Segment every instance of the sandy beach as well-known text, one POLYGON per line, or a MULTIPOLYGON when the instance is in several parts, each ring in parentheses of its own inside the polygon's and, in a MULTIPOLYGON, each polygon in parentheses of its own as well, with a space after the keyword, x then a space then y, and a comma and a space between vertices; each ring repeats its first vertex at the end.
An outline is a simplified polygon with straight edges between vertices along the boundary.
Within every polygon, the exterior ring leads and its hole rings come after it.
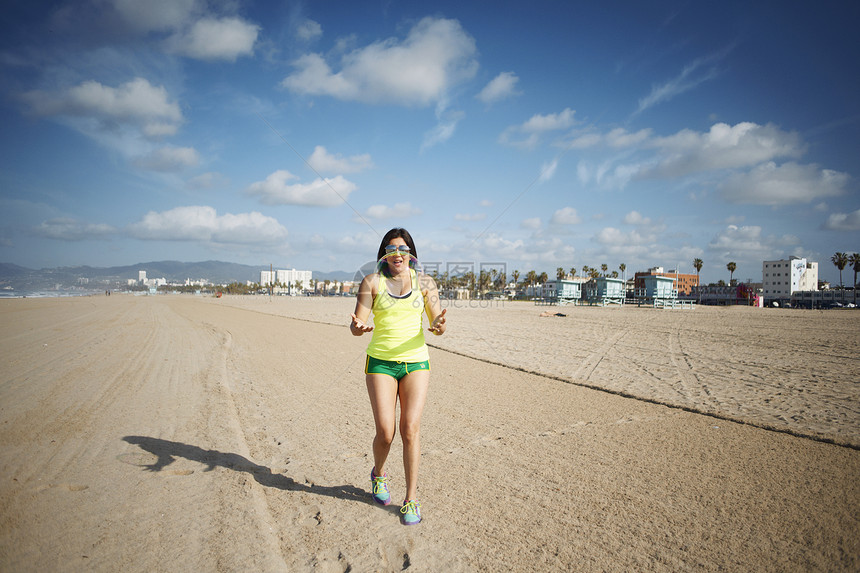
MULTIPOLYGON (((109 297, 0 300, 0 571, 619 571, 857 571, 860 562, 860 312, 735 308, 681 309, 540 307, 527 303, 449 304, 447 334, 429 338, 433 375, 422 427, 421 496, 425 521, 417 527, 401 527, 395 506, 383 508, 370 503, 368 478, 373 427, 363 376, 365 338, 351 337, 346 325, 355 299, 114 295, 109 297), (567 316, 539 317, 547 309, 567 316)), ((389 463, 394 499, 404 490, 398 438, 389 463)))

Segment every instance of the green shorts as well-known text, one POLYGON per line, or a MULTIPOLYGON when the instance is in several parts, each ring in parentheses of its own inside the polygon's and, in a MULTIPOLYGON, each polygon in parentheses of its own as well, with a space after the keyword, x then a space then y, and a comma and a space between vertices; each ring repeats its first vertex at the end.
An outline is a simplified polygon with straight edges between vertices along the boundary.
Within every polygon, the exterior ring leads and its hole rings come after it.
POLYGON ((390 361, 377 359, 368 355, 367 358, 365 372, 367 374, 385 374, 395 378, 398 382, 405 376, 410 373, 419 370, 430 370, 430 365, 429 360, 421 362, 414 362, 410 363, 398 361, 390 361))

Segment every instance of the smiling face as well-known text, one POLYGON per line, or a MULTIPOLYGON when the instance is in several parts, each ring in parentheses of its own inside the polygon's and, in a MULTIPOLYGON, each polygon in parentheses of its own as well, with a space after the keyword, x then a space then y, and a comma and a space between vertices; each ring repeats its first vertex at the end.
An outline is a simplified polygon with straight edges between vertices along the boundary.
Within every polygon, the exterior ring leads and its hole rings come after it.
POLYGON ((403 247, 409 248, 406 242, 402 237, 396 237, 391 239, 388 243, 386 250, 393 246, 397 250, 393 250, 392 254, 387 254, 385 260, 388 265, 389 272, 393 277, 409 269, 409 256, 408 251, 402 251, 403 247))

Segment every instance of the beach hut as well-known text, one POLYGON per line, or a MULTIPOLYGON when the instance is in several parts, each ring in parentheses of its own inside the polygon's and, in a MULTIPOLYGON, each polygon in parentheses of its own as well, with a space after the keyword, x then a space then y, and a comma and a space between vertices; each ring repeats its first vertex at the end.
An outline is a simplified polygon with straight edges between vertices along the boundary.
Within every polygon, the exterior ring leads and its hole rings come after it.
POLYGON ((678 299, 678 292, 675 286, 674 279, 669 276, 663 276, 651 275, 642 277, 645 286, 637 289, 636 294, 637 305, 648 304, 657 308, 663 308, 667 307, 674 308, 682 304, 678 299))
POLYGON ((550 305, 555 304, 559 305, 576 304, 580 301, 582 294, 580 281, 562 280, 553 280, 545 282, 541 290, 540 297, 536 300, 536 304, 550 305))
POLYGON ((645 286, 636 289, 636 302, 637 306, 641 306, 645 304, 651 305, 655 308, 693 308, 693 300, 680 300, 678 297, 678 290, 675 286, 675 279, 669 277, 652 275, 650 276, 642 277, 645 286))
POLYGON ((586 283, 586 299, 589 304, 596 305, 605 306, 609 304, 624 304, 626 295, 625 281, 619 278, 603 277, 599 277, 586 283))

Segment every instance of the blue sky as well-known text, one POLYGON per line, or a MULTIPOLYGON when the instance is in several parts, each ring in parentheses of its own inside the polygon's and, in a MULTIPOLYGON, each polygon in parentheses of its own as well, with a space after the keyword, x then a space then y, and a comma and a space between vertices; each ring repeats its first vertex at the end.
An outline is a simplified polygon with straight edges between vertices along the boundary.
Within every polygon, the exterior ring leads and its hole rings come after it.
POLYGON ((820 276, 838 282, 838 272, 829 260, 834 251, 860 252, 860 82, 857 2, 475 2, 160 0, 84 0, 60 2, 6 1, 3 8, 0 76, 0 260, 33 268, 82 265, 107 266, 167 259, 194 261, 213 259, 286 268, 353 271, 374 256, 382 233, 397 225, 411 230, 423 262, 507 263, 508 272, 625 264, 629 272, 659 266, 693 273, 692 259, 703 258, 702 280, 728 279, 727 261, 737 262, 735 278, 761 280, 761 261, 797 255, 820 261, 820 276))

